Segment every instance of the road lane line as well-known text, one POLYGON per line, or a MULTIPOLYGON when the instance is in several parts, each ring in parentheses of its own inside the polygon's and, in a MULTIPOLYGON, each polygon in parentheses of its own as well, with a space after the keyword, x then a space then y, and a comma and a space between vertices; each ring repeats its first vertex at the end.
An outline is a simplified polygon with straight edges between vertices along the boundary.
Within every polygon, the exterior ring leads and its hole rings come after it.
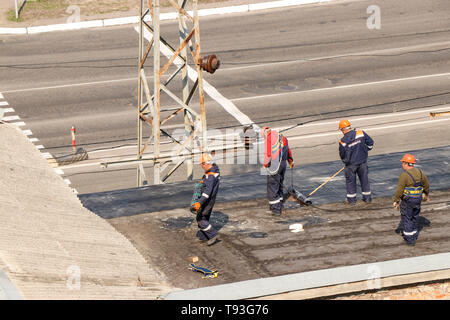
POLYGON ((61 85, 42 87, 31 88, 19 89, 3 91, 5 93, 13 93, 24 92, 35 91, 46 90, 57 89, 75 87, 80 86, 84 86, 102 84, 131 81, 138 81, 138 80, 137 76, 133 78, 128 78, 112 80, 99 81, 93 82, 79 83, 73 84, 61 85))
MULTIPOLYGON (((360 117, 356 118, 350 117, 348 119, 351 123, 361 121, 376 119, 390 117, 401 116, 415 114, 426 113, 434 111, 436 112, 441 111, 448 110, 450 109, 450 105, 443 105, 443 107, 439 107, 427 108, 418 110, 406 111, 395 112, 378 115, 360 117)), ((335 124, 339 122, 340 118, 335 119, 337 120, 324 122, 307 123, 303 125, 291 129, 293 130, 297 128, 313 126, 318 126, 335 124)), ((291 126, 286 126, 278 130, 284 130, 282 129, 293 127, 291 126)))
POLYGON ((370 82, 362 83, 358 83, 346 85, 331 87, 314 89, 301 91, 293 91, 284 93, 280 93, 265 95, 256 96, 239 98, 234 98, 230 100, 234 101, 241 101, 248 100, 269 98, 282 96, 294 94, 298 94, 318 92, 326 91, 331 90, 336 90, 353 88, 381 84, 385 84, 395 82, 415 80, 432 78, 443 77, 449 77, 450 73, 441 73, 439 74, 433 74, 421 76, 408 77, 370 82))
MULTIPOLYGON (((382 130, 409 126, 435 124, 438 122, 450 121, 450 118, 448 119, 428 120, 415 122, 411 122, 403 124, 397 124, 385 126, 363 129, 368 132, 382 130)), ((333 132, 317 134, 306 135, 297 137, 288 137, 289 141, 294 140, 298 140, 314 138, 328 136, 340 136, 343 134, 339 131, 335 131, 337 132, 333 132)))
MULTIPOLYGON (((266 67, 271 66, 282 65, 286 64, 291 65, 295 63, 302 63, 333 59, 339 58, 356 57, 375 55, 382 55, 387 57, 395 53, 411 54, 416 53, 422 53, 425 51, 416 49, 420 49, 427 48, 435 46, 450 45, 450 41, 445 41, 443 42, 429 43, 420 45, 408 46, 385 49, 342 54, 336 55, 326 56, 311 58, 302 58, 285 61, 270 62, 239 67, 223 68, 218 70, 218 72, 228 71, 232 71, 245 69, 266 67), (415 51, 407 51, 407 50, 418 50, 415 51)), ((446 47, 442 48, 437 49, 439 50, 446 49, 450 49, 450 48, 446 47)), ((426 52, 434 53, 434 50, 429 50, 426 52)))

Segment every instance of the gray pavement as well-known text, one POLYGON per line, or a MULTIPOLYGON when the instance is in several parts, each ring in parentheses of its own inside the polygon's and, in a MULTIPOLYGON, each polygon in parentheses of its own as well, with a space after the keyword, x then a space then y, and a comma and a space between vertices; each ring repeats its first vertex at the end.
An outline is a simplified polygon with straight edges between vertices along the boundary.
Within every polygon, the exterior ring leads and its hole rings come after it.
MULTIPOLYGON (((440 1, 378 1, 382 9, 382 29, 369 31, 365 24, 366 10, 371 1, 336 2, 327 4, 271 10, 250 14, 241 14, 201 18, 202 52, 219 54, 223 66, 213 75, 206 74, 205 78, 227 98, 233 101, 240 110, 261 124, 279 125, 297 123, 307 119, 324 119, 335 117, 397 111, 449 102, 448 77, 420 78, 413 82, 386 83, 313 92, 305 91, 374 82, 450 72, 448 47, 450 25, 448 19, 449 5, 440 1)), ((0 81, 0 91, 49 153, 55 156, 70 153, 70 127, 77 126, 78 143, 88 150, 94 150, 134 144, 136 139, 136 67, 137 35, 131 26, 36 35, 0 37, 0 66, 3 75, 0 81)), ((215 101, 207 98, 207 118, 210 129, 241 125, 215 101)), ((164 34, 173 44, 178 34, 169 31, 177 26, 171 22, 164 22, 164 34)), ((115 188, 106 177, 102 177, 111 190, 115 188)))
MULTIPOLYGON (((188 208, 193 194, 194 182, 179 182, 170 184, 86 194, 82 194, 78 196, 85 207, 102 217, 107 219, 146 213, 163 211, 180 208, 188 208)), ((398 177, 402 171, 400 160, 404 152, 369 157, 369 175, 373 197, 376 198, 393 196, 396 190, 398 177)), ((232 202, 244 200, 253 200, 266 197, 266 185, 267 177, 256 172, 230 176, 222 176, 217 202, 232 202)), ((446 147, 417 150, 408 150, 418 158, 417 166, 425 171, 430 181, 431 190, 450 189, 450 146, 446 147)), ((297 166, 294 170, 294 184, 301 193, 307 195, 336 172, 344 165, 339 161, 297 166)), ((342 173, 310 197, 314 204, 324 204, 344 201, 346 196, 344 175, 342 173)), ((290 186, 290 169, 288 169, 285 178, 285 186, 290 186)), ((358 187, 358 199, 361 199, 360 188, 358 187)))

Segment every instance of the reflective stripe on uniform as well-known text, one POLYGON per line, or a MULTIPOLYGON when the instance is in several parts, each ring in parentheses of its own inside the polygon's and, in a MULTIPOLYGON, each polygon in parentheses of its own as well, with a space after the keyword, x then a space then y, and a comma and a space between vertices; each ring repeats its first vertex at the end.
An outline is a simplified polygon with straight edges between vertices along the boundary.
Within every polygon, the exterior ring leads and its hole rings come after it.
POLYGON ((209 227, 204 228, 206 229, 201 229, 201 230, 206 232, 206 231, 210 230, 212 226, 211 225, 210 223, 208 226, 209 227))
POLYGON ((347 194, 347 197, 351 198, 356 197, 356 194, 347 194))
POLYGON ((345 143, 340 140, 339 139, 339 143, 344 147, 346 146, 346 143, 345 143))
POLYGON ((209 195, 205 193, 202 193, 202 196, 208 199, 209 197, 209 195))
POLYGON ((362 192, 362 195, 371 195, 371 191, 367 192, 362 192))
POLYGON ((281 202, 281 201, 283 198, 282 197, 276 200, 270 201, 269 200, 269 204, 275 204, 281 202))
POLYGON ((356 131, 355 139, 359 138, 364 137, 364 134, 362 130, 357 130, 359 131, 356 131))
POLYGON ((403 231, 403 235, 410 236, 411 236, 417 233, 417 230, 415 230, 411 232, 407 232, 403 231))
POLYGON ((209 175, 207 176, 212 175, 217 178, 220 174, 221 173, 209 172, 205 174, 209 175))

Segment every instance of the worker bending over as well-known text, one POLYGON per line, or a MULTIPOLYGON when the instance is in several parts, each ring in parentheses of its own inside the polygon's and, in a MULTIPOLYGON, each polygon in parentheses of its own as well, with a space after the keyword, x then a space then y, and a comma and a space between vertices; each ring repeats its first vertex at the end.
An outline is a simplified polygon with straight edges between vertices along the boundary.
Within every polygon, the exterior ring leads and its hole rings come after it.
POLYGON ((267 193, 270 211, 275 215, 281 215, 283 207, 283 184, 286 168, 286 161, 289 162, 290 167, 293 168, 295 164, 294 163, 291 151, 289 147, 287 138, 275 130, 271 130, 268 126, 261 129, 261 135, 264 139, 264 167, 266 167, 268 172, 267 179, 267 193))
POLYGON ((220 173, 219 168, 212 160, 212 156, 209 154, 201 154, 200 163, 205 173, 202 178, 203 186, 201 196, 198 201, 191 205, 196 212, 196 220, 198 224, 198 229, 197 236, 200 241, 205 242, 209 245, 212 245, 219 241, 217 235, 217 231, 209 222, 219 188, 220 182, 220 173))
POLYGON ((414 167, 416 160, 414 156, 410 154, 405 154, 401 160, 403 171, 399 176, 398 185, 393 204, 396 209, 400 208, 401 220, 396 232, 398 233, 402 232, 402 236, 408 245, 414 245, 419 236, 419 225, 418 221, 421 208, 422 199, 429 202, 429 182, 425 173, 421 170, 414 167))
POLYGON ((362 130, 356 130, 351 128, 351 123, 347 120, 341 120, 339 123, 339 128, 343 134, 343 138, 339 140, 339 151, 340 157, 345 165, 345 172, 347 195, 347 203, 352 204, 356 203, 357 190, 356 189, 356 176, 358 176, 361 186, 363 202, 371 203, 371 190, 368 175, 368 167, 367 163, 368 155, 368 151, 372 150, 374 142, 370 136, 362 130))

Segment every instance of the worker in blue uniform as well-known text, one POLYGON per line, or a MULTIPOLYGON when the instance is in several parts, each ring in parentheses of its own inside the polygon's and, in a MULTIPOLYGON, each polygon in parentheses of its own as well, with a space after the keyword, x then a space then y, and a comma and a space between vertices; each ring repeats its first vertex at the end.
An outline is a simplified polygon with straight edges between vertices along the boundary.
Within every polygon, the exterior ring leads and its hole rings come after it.
POLYGON ((269 209, 273 215, 281 215, 283 207, 283 183, 287 165, 287 161, 292 169, 295 165, 290 148, 289 147, 287 138, 275 130, 271 130, 268 126, 261 129, 261 135, 264 139, 264 165, 267 169, 267 195, 269 202, 269 209))
POLYGON ((421 170, 414 167, 416 160, 414 156, 410 154, 405 154, 401 160, 403 171, 399 177, 398 184, 393 204, 395 208, 400 209, 401 217, 400 223, 396 230, 396 233, 401 233, 407 245, 414 245, 418 238, 420 229, 419 222, 419 216, 421 208, 422 199, 429 202, 429 194, 430 188, 428 179, 425 173, 421 170))
POLYGON ((196 213, 196 219, 198 226, 197 238, 202 242, 206 242, 208 245, 212 245, 218 242, 217 231, 209 222, 216 199, 220 183, 220 171, 218 166, 214 163, 210 154, 206 153, 200 157, 200 163, 205 173, 202 178, 203 184, 201 196, 192 206, 192 210, 196 213))
POLYGON ((352 129, 351 124, 348 120, 340 120, 339 127, 344 136, 339 141, 339 155, 345 165, 345 172, 347 195, 347 204, 355 204, 357 200, 356 177, 357 175, 361 184, 362 198, 365 203, 371 203, 371 190, 368 175, 368 167, 367 163, 368 155, 368 151, 372 150, 374 142, 370 136, 362 130, 358 130, 352 129))

